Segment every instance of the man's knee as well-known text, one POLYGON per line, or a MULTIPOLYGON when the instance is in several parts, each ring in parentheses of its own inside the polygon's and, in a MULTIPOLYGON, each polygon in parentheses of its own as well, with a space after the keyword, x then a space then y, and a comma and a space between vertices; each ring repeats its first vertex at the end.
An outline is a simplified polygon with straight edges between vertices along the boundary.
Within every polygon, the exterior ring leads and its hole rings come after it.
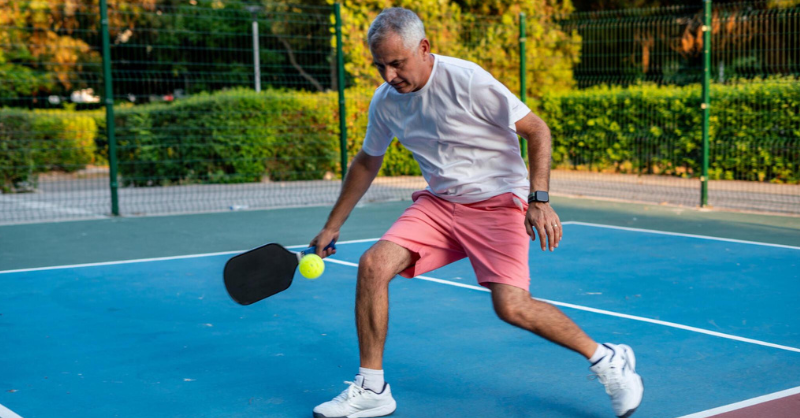
POLYGON ((498 317, 504 321, 514 325, 520 322, 523 314, 524 308, 521 304, 516 301, 503 300, 494 302, 494 309, 498 317))
POLYGON ((359 279, 360 281, 362 277, 375 278, 383 276, 386 274, 380 260, 381 256, 378 252, 373 250, 374 246, 361 255, 358 265, 359 279))
POLYGON ((366 283, 385 284, 392 280, 396 275, 407 267, 411 260, 410 253, 405 249, 396 244, 383 241, 379 241, 364 253, 359 260, 359 264, 358 279, 360 283, 366 283))
POLYGON ((496 286, 492 286, 492 299, 494 310, 500 319, 513 325, 523 322, 523 319, 530 309, 532 300, 529 293, 520 289, 511 289, 507 287, 500 289, 496 286))

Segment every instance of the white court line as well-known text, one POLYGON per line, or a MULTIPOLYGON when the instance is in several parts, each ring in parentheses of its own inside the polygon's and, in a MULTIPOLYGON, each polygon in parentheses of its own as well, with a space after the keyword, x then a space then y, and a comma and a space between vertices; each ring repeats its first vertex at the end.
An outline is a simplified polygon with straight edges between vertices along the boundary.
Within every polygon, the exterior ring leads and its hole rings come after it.
MULTIPOLYGON (((76 268, 113 265, 136 263, 160 261, 184 259, 208 257, 214 256, 238 254, 249 250, 241 250, 199 254, 140 259, 124 260, 81 264, 44 267, 1 271, 0 274, 6 274, 28 272, 76 268)), ((337 242, 337 245, 378 241, 378 237, 369 239, 354 240, 337 242)), ((306 244, 288 246, 285 248, 307 248, 306 244)))
MULTIPOLYGON (((558 306, 605 315, 617 317, 655 324, 704 334, 748 343, 800 353, 800 348, 791 347, 738 336, 718 332, 684 325, 671 322, 620 313, 567 303, 538 298, 534 299, 546 302, 558 306)), ((423 280, 490 293, 490 290, 484 287, 465 284, 424 276, 416 276, 415 279, 423 280)), ((356 267, 359 265, 355 263, 326 258, 326 260, 333 263, 356 267)))
POLYGON ((800 387, 793 388, 754 398, 720 407, 683 416, 678 418, 703 418, 710 417, 724 413, 733 411, 759 404, 798 394, 800 394, 800 387))
POLYGON ((1 404, 0 404, 0 418, 23 418, 1 404))
POLYGON ((598 224, 589 223, 574 221, 568 221, 561 224, 568 224, 588 226, 602 228, 613 229, 656 234, 685 237, 708 240, 714 240, 719 241, 753 245, 773 247, 789 249, 800 250, 800 247, 778 244, 732 239, 700 235, 688 234, 644 229, 598 224))
MULTIPOLYGON (((241 250, 237 251, 232 251, 165 257, 127 260, 80 264, 45 267, 0 271, 0 274, 26 272, 59 269, 99 266, 144 262, 161 261, 192 258, 237 254, 248 250, 241 250)), ((579 225, 638 232, 694 238, 763 246, 800 250, 800 247, 777 244, 731 239, 708 236, 678 233, 662 231, 588 223, 576 221, 564 221, 561 225, 579 225)), ((367 239, 344 241, 340 242, 336 244, 344 244, 368 242, 374 242, 381 238, 371 238, 367 239)), ((305 247, 305 245, 293 245, 286 248, 300 248, 305 247)))

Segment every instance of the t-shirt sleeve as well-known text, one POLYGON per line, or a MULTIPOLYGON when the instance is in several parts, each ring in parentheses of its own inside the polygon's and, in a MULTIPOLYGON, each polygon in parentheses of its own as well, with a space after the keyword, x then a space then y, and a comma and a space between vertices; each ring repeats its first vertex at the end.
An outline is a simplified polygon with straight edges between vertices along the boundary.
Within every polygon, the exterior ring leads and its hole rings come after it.
POLYGON ((486 71, 477 71, 473 75, 470 85, 470 104, 472 111, 477 117, 503 128, 507 128, 516 133, 515 123, 532 111, 515 95, 506 87, 486 71))
POLYGON ((381 120, 378 108, 380 100, 377 93, 373 97, 369 107, 368 122, 365 137, 363 142, 362 149, 368 154, 372 156, 380 156, 384 155, 393 138, 391 132, 384 122, 381 120))

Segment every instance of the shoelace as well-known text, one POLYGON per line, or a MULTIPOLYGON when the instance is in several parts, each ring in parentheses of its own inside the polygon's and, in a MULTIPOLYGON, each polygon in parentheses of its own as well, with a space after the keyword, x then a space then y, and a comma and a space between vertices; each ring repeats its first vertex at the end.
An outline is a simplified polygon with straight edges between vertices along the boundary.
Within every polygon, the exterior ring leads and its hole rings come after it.
POLYGON ((362 394, 365 389, 359 386, 354 382, 348 381, 344 381, 344 383, 349 385, 349 387, 341 393, 336 398, 344 401, 354 397, 362 394))
POLYGON ((627 385, 625 381, 622 377, 622 373, 621 369, 615 367, 611 367, 601 374, 594 374, 589 376, 590 380, 597 378, 605 387, 607 395, 611 395, 627 388, 627 385))

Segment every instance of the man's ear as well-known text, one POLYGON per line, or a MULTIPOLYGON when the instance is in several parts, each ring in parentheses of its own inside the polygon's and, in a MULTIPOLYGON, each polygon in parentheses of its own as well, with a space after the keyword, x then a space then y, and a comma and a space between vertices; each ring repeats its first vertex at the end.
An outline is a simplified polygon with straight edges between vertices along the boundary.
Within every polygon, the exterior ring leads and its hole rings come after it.
POLYGON ((430 48, 430 44, 427 38, 423 38, 420 42, 420 43, 419 47, 422 54, 423 58, 427 56, 431 51, 430 48))

